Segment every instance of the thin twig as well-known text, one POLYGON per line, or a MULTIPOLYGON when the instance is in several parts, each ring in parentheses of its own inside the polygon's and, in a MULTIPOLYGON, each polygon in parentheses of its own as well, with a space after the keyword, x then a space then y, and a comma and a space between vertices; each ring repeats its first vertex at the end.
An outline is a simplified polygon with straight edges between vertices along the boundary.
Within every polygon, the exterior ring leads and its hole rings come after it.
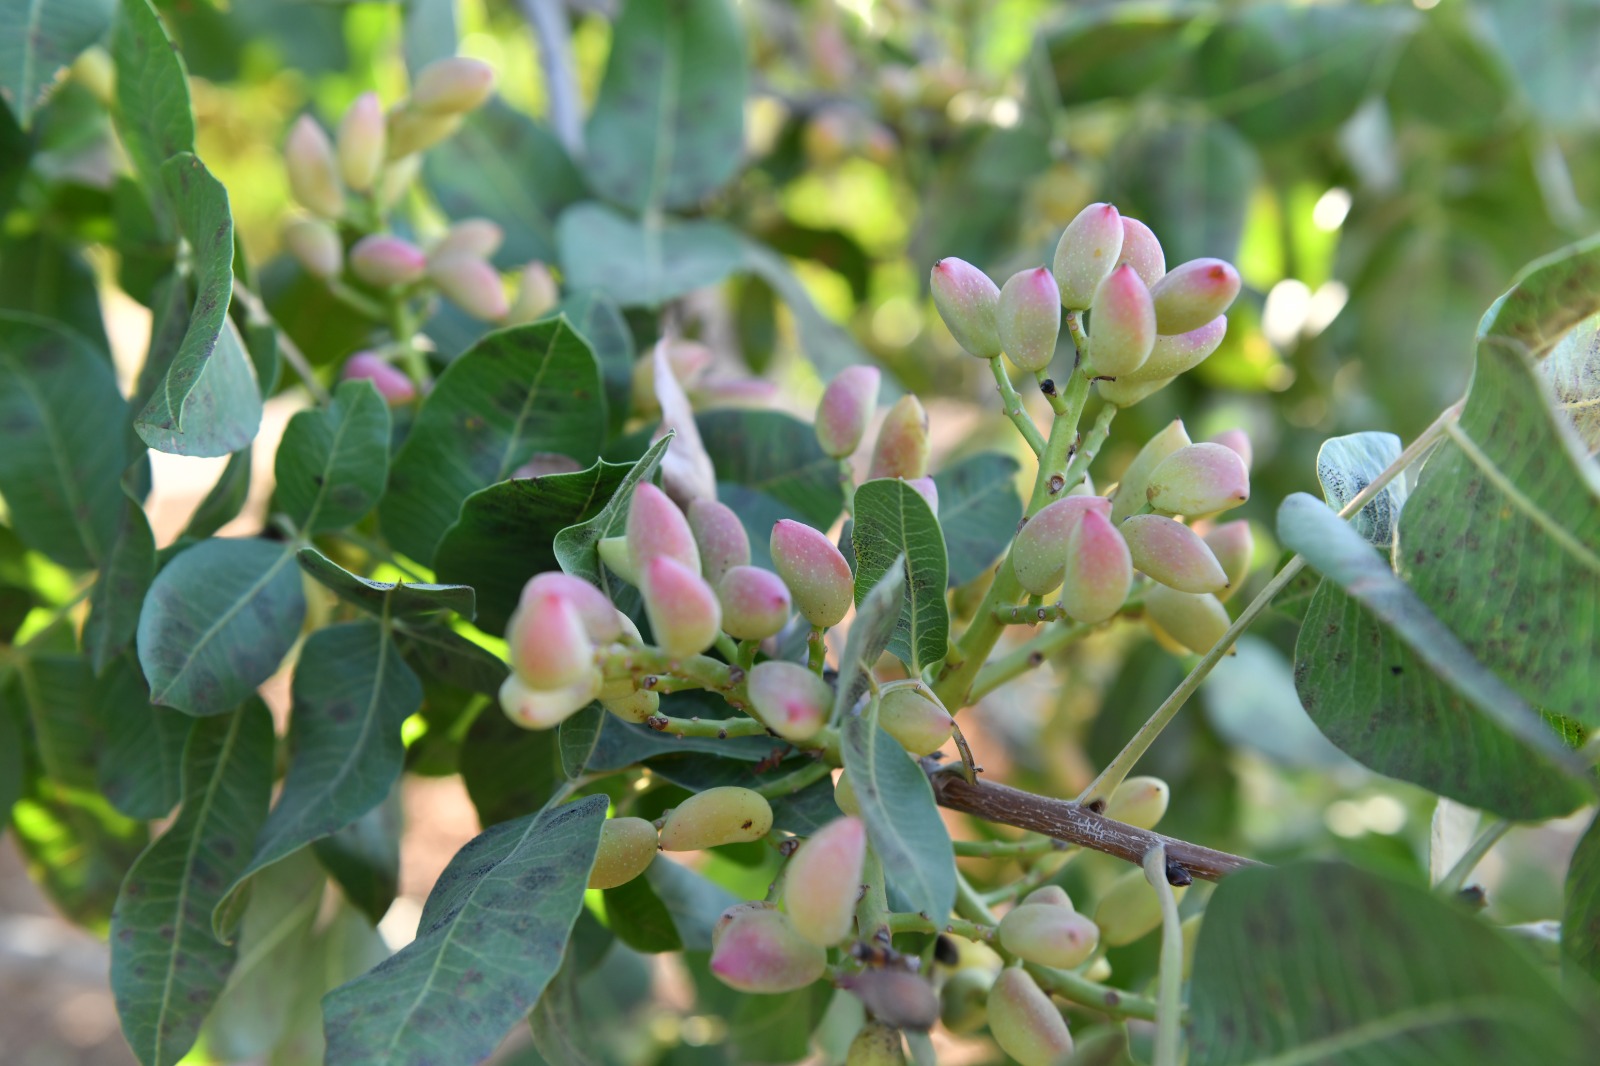
POLYGON ((538 49, 540 66, 544 73, 549 103, 549 123, 568 154, 577 159, 584 154, 582 115, 571 52, 570 27, 559 0, 519 0, 519 6, 534 32, 538 49))
POLYGON ((1507 819, 1499 819, 1480 833, 1435 887, 1439 894, 1448 896, 1461 890, 1467 879, 1492 847, 1513 827, 1514 823, 1507 819))
POLYGON ((332 397, 317 379, 309 361, 283 328, 271 316, 260 297, 235 279, 232 295, 245 305, 248 316, 276 330, 279 350, 285 360, 301 379, 307 390, 318 404, 326 404, 332 397))
POLYGON ((1001 399, 1004 412, 1036 456, 1042 455, 1045 447, 1045 439, 1027 413, 1020 397, 1011 383, 1002 358, 996 355, 990 361, 992 371, 1001 399))

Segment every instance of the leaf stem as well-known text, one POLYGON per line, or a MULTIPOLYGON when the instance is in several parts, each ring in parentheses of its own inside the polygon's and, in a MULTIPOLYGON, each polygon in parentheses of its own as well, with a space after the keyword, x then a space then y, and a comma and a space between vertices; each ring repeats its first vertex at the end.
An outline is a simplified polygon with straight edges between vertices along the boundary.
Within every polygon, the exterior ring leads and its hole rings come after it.
POLYGON ((1035 668, 1056 652, 1095 631, 1099 626, 1078 623, 1048 629, 1014 650, 985 664, 978 672, 972 686, 970 699, 976 701, 1029 670, 1035 668))
POLYGON ((1162 916, 1162 931, 1159 960, 1156 1023, 1157 1027, 1153 1066, 1180 1066, 1182 1046, 1181 1036, 1183 947, 1181 924, 1172 887, 1168 879, 1165 847, 1158 843, 1147 852, 1142 865, 1147 879, 1159 898, 1162 916))
POLYGON ((1002 402, 1003 411, 1036 456, 1041 456, 1045 447, 1045 439, 1026 412, 1021 399, 1012 384, 1001 356, 994 356, 989 360, 991 368, 1002 402))
POLYGON ((952 842, 956 856, 992 858, 1022 858, 1033 857, 1060 850, 1065 850, 1071 846, 1049 837, 1041 836, 1029 840, 1019 841, 970 841, 960 840, 952 842))
POLYGON ((752 718, 741 717, 725 719, 678 718, 661 715, 655 715, 645 719, 644 725, 659 732, 668 733, 682 737, 694 737, 724 739, 734 737, 767 735, 768 731, 762 723, 752 718))
POLYGON ((769 799, 776 798, 793 794, 826 777, 831 773, 832 768, 827 761, 819 759, 814 762, 780 778, 762 785, 753 790, 769 799))
POLYGON ((887 947, 891 941, 890 918, 886 897, 885 876, 881 861, 875 850, 869 845, 866 850, 861 877, 863 890, 856 909, 858 936, 862 941, 875 943, 887 947))
POLYGON ((1068 467, 1066 478, 1068 492, 1081 483, 1108 436, 1113 422, 1120 409, 1114 405, 1108 403, 1099 412, 1094 423, 1086 435, 1068 467))
POLYGON ((949 933, 974 941, 988 943, 993 941, 996 931, 994 925, 985 925, 959 918, 951 918, 942 923, 937 922, 918 912, 893 912, 888 915, 888 928, 892 934, 907 932, 934 934, 949 933))
POLYGON ((318 405, 326 405, 331 399, 330 394, 317 378, 309 361, 283 328, 273 319, 259 296, 241 284, 235 279, 233 294, 245 307, 250 317, 275 330, 277 336, 278 348, 284 359, 295 372, 318 405))
POLYGON ((1467 879, 1489 851, 1516 823, 1508 819, 1499 819, 1487 827, 1477 836, 1458 860, 1443 877, 1435 888, 1440 895, 1449 896, 1459 892, 1463 887, 1467 879))

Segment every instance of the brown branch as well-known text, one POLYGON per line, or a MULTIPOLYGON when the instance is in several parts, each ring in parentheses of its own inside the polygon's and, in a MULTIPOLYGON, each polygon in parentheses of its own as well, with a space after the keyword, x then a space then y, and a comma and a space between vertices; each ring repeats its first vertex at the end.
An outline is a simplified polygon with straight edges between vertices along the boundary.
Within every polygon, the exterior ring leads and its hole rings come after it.
POLYGON ((948 768, 934 769, 929 765, 929 776, 937 802, 946 808, 972 814, 989 821, 1045 834, 1053 838, 1118 857, 1138 866, 1147 852, 1159 843, 1166 846, 1168 882, 1178 885, 1189 884, 1194 877, 1215 881, 1241 868, 1262 865, 1254 860, 1164 836, 1112 820, 1069 801, 1045 797, 988 781, 967 782, 960 773, 948 768))

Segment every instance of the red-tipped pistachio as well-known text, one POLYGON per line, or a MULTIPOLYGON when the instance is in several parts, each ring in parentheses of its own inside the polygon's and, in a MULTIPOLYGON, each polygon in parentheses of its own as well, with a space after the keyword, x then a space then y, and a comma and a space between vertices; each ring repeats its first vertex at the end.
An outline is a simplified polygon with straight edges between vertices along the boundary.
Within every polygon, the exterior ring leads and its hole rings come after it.
POLYGON ((1228 588, 1219 596, 1224 599, 1238 589, 1249 572, 1254 551, 1253 537, 1248 521, 1238 520, 1214 526, 1202 537, 1212 551, 1228 578, 1228 588))
POLYGON ((473 110, 482 104, 493 90, 495 79, 494 69, 482 61, 465 57, 448 57, 431 62, 418 74, 410 96, 410 104, 421 111, 437 114, 457 114, 473 110))
POLYGON ((866 836, 863 824, 856 818, 847 816, 828 823, 806 840, 788 861, 784 877, 783 902, 795 930, 804 938, 823 947, 830 947, 843 942, 852 932, 866 848, 866 836))
POLYGON ((515 673, 509 674, 498 692, 502 708, 513 722, 526 729, 546 729, 554 727, 590 703, 597 695, 602 685, 600 670, 592 669, 586 675, 567 688, 552 690, 536 690, 525 686, 515 673))
POLYGON ((338 218, 344 210, 344 196, 338 173, 333 147, 322 127, 309 115, 301 115, 292 127, 284 149, 285 160, 292 194, 299 203, 313 212, 328 218, 338 218))
POLYGON ((1000 293, 997 321, 1002 347, 1015 366, 1027 372, 1038 372, 1047 368, 1054 356, 1060 329, 1062 307, 1054 280, 1049 270, 1042 267, 1019 272, 1007 280, 1000 293))
POLYGON ((618 611, 604 593, 585 580, 559 571, 548 571, 537 574, 528 580, 520 594, 519 603, 525 604, 552 594, 564 597, 576 607, 591 640, 598 642, 621 640, 626 630, 632 628, 632 623, 618 611))
POLYGON ((1090 366, 1095 375, 1115 378, 1138 370, 1150 355, 1156 336, 1154 311, 1149 290, 1131 266, 1123 265, 1113 270, 1102 282, 1095 295, 1091 335, 1087 353, 1090 366))
POLYGON ((1146 620, 1149 625, 1178 645, 1196 654, 1205 654, 1220 640, 1231 624, 1228 613, 1215 595, 1185 593, 1156 584, 1148 590, 1144 597, 1146 620))
POLYGON ((390 234, 374 234, 363 238, 352 247, 349 256, 350 271, 362 281, 379 288, 412 284, 423 277, 426 269, 426 259, 421 250, 406 240, 390 234))
POLYGON ((460 255, 481 259, 486 259, 494 255, 503 242, 504 232, 501 226, 486 218, 468 218, 453 223, 447 232, 429 249, 429 261, 441 260, 460 255))
POLYGON ((900 398, 889 410, 879 430, 869 468, 868 479, 895 477, 909 480, 926 476, 930 450, 930 445, 927 414, 919 400, 909 393, 900 398))
POLYGON ((654 859, 658 849, 658 833, 651 822, 635 817, 610 818, 603 824, 598 847, 588 883, 590 889, 607 889, 617 887, 630 881, 644 872, 654 859))
POLYGON ((932 513, 937 517, 939 505, 939 498, 937 485, 933 477, 925 477, 910 479, 905 482, 920 495, 927 503, 932 513))
POLYGON ((1219 347, 1226 334, 1228 319, 1224 316, 1218 316, 1206 324, 1185 333, 1169 336, 1157 335, 1148 358, 1129 378, 1134 382, 1150 382, 1170 379, 1199 365, 1219 347))
POLYGON ((833 691, 825 681, 802 665, 779 660, 772 660, 755 665, 749 672, 747 686, 755 716, 775 734, 794 743, 802 743, 815 736, 826 722, 833 703, 833 691))
POLYGON ((337 230, 330 224, 317 218, 301 217, 286 223, 283 232, 284 244, 290 253, 307 273, 324 280, 332 279, 339 274, 343 263, 343 247, 337 230))
POLYGON ((1066 561, 1068 539, 1086 512, 1093 510, 1105 515, 1111 511, 1110 501, 1101 497, 1087 495, 1066 497, 1047 506, 1028 520, 1016 536, 1011 555, 1015 575, 1024 589, 1034 595, 1045 595, 1060 585, 1066 561))
POLYGON ((366 91, 354 101, 342 119, 337 137, 337 155, 340 173, 346 185, 359 192, 369 192, 379 179, 385 159, 386 123, 383 107, 376 93, 366 91))
POLYGON ((912 755, 921 757, 938 750, 950 739, 954 728, 954 720, 926 685, 914 678, 887 683, 880 691, 879 724, 912 755))
POLYGON ((788 621, 792 610, 791 596, 787 587, 779 576, 767 570, 750 566, 739 566, 729 569, 715 587, 722 610, 724 631, 738 640, 763 640, 778 633, 788 621))
POLYGON ((844 1066, 902 1066, 906 1063, 901 1036, 899 1030, 880 1021, 871 1020, 865 1023, 852 1040, 848 1048, 844 1066))
POLYGON ((1075 909, 1071 899, 1063 888, 1057 885, 1046 885, 1030 893, 1020 901, 1025 905, 1045 905, 1063 907, 1069 910, 1075 909))
POLYGON ((1100 510, 1088 510, 1069 536, 1060 602, 1068 614, 1077 621, 1092 624, 1108 620, 1116 614, 1126 600, 1132 584, 1132 563, 1127 544, 1118 530, 1100 510))
POLYGON ((434 114, 407 104, 391 110, 387 116, 386 131, 386 153, 389 161, 394 162, 424 151, 453 135, 462 125, 462 114, 434 114))
MULTIPOLYGON (((1094 918, 1101 931, 1101 938, 1108 947, 1119 947, 1132 943, 1161 925, 1160 899, 1141 870, 1135 869, 1122 874, 1109 887, 1097 904, 1094 918)), ((1180 898, 1186 890, 1186 886, 1174 886, 1173 893, 1180 898)))
POLYGON ((510 308, 500 276, 485 260, 464 254, 456 254, 430 261, 428 271, 429 276, 444 296, 470 316, 481 321, 497 321, 505 317, 510 308))
POLYGON ((1154 776, 1137 776, 1125 779, 1112 793, 1103 813, 1108 818, 1144 829, 1153 829, 1164 815, 1169 804, 1170 791, 1166 781, 1154 776))
POLYGON ((1057 968, 1074 968, 1086 960, 1093 952, 1098 942, 1099 932, 1092 921, 1070 908, 1041 903, 1025 903, 1012 908, 1002 919, 998 928, 1001 943, 1008 951, 1026 961, 1057 968))
POLYGON ((1209 439, 1211 443, 1221 444, 1238 454, 1248 470, 1253 464, 1253 449, 1249 436, 1243 429, 1233 428, 1221 432, 1209 439))
POLYGON ((724 926, 714 945, 710 962, 710 971, 731 988, 750 993, 771 994, 795 990, 811 984, 822 976, 826 967, 825 949, 799 936, 786 915, 776 909, 740 909, 724 926))
POLYGON ((1123 240, 1117 262, 1130 265, 1147 286, 1153 286, 1166 272, 1164 252, 1153 231, 1141 221, 1123 215, 1122 220, 1123 240))
POLYGON ((511 324, 522 324, 534 321, 551 312, 559 304, 559 290, 547 266, 540 261, 532 261, 524 268, 518 280, 516 295, 507 318, 511 324))
POLYGON ((541 690, 553 690, 570 686, 594 668, 594 648, 577 606, 569 599, 557 593, 547 592, 523 599, 512 615, 506 633, 511 664, 519 679, 528 687, 541 690))
POLYGON ((1174 378, 1161 378, 1145 381, 1132 376, 1114 380, 1100 379, 1097 384, 1099 394, 1103 401, 1117 407, 1122 408, 1133 406, 1171 383, 1174 378))
POLYGON ((644 565, 642 594, 656 644, 672 656, 688 656, 703 652, 714 643, 721 626, 720 606, 714 591, 700 576, 675 559, 667 556, 657 556, 644 565))
POLYGON ((1052 270, 1058 287, 1061 306, 1079 312, 1092 306, 1097 287, 1118 263, 1124 237, 1124 229, 1120 215, 1114 206, 1104 203, 1094 203, 1083 209, 1065 229, 1055 251, 1052 270))
POLYGON ((836 981, 837 986, 851 992, 860 999, 870 1015, 897 1028, 921 1031, 929 1030, 939 1019, 939 997, 927 979, 919 974, 896 968, 870 968, 859 972, 841 975, 836 981))
POLYGON ((930 284, 935 305, 942 319, 959 345, 967 352, 979 358, 990 359, 1003 352, 997 321, 1000 290, 986 274, 971 264, 957 258, 948 257, 937 261, 931 271, 930 284))
POLYGON ((1202 443, 1183 447, 1166 458, 1151 471, 1145 491, 1154 510, 1183 515, 1206 515, 1238 506, 1249 499, 1249 474, 1244 462, 1236 452, 1222 444, 1202 443))
POLYGON ((697 575, 701 573, 700 551, 688 521, 680 509, 664 492, 648 482, 642 482, 634 489, 625 526, 626 541, 631 562, 641 575, 647 563, 659 556, 673 559, 697 575))
POLYGON ((1118 524, 1132 514, 1143 511, 1147 505, 1146 489, 1150 473, 1163 461, 1181 448, 1190 445, 1190 440, 1180 419, 1174 420, 1151 437, 1136 456, 1124 473, 1113 499, 1110 518, 1118 524))
POLYGON ((687 520, 701 560, 701 572, 712 583, 718 583, 729 570, 749 564, 751 557, 748 535, 741 520, 733 510, 715 499, 696 498, 690 502, 687 513, 687 520))
POLYGON ((387 403, 392 406, 410 403, 416 396, 416 386, 404 372, 388 363, 373 351, 356 352, 345 362, 341 376, 346 380, 370 380, 387 403))
POLYGON ((987 1008, 990 1031, 1003 1051, 1023 1066, 1056 1066, 1072 1052, 1073 1042, 1066 1022, 1050 998, 1022 968, 1013 965, 1004 970, 996 980, 988 995, 987 1008))
POLYGON ((1202 258, 1180 264, 1165 275, 1151 288, 1159 332, 1165 335, 1181 334, 1199 328, 1227 310, 1239 293, 1241 284, 1238 272, 1232 265, 1220 259, 1202 258))
POLYGON ((835 545, 822 533, 801 523, 786 519, 775 523, 771 536, 770 552, 779 575, 789 590, 796 608, 813 626, 827 627, 839 624, 853 603, 853 577, 848 564, 835 545))
POLYGON ((847 458, 858 449, 875 409, 881 381, 881 373, 876 367, 853 366, 840 371, 829 383, 818 406, 815 419, 815 433, 824 453, 834 458, 847 458))
POLYGON ((1228 584, 1227 575, 1209 547, 1192 529, 1174 519, 1154 514, 1130 516, 1118 527, 1127 543, 1135 567, 1162 584, 1184 592, 1199 593, 1220 591, 1228 584))

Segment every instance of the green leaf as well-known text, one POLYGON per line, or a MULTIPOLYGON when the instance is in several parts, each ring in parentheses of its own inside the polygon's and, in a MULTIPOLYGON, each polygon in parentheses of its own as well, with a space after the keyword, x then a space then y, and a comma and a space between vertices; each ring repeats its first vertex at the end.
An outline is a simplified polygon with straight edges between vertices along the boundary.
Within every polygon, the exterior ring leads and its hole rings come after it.
POLYGON ((398 618, 411 617, 443 611, 454 611, 470 621, 475 614, 475 592, 467 585, 377 581, 354 574, 335 563, 315 548, 305 547, 295 553, 301 568, 343 600, 377 616, 398 618))
POLYGON ((116 94, 113 111, 117 133, 147 194, 161 234, 173 233, 172 209, 163 196, 163 163, 179 154, 195 151, 195 125, 190 102, 187 73, 178 49, 167 33, 149 0, 123 0, 110 48, 116 71, 116 94))
POLYGON ((1197 11, 1176 5, 1148 6, 1073 8, 1060 28, 1049 33, 1044 42, 1055 91, 1061 104, 1080 104, 1108 98, 1134 97, 1153 87, 1171 81, 1176 73, 1184 70, 1196 43, 1192 29, 1197 11))
POLYGON ((673 438, 670 433, 655 443, 636 461, 611 494, 607 502, 594 516, 561 530, 554 539, 554 552, 561 568, 566 573, 583 578, 596 585, 617 603, 621 591, 630 587, 603 568, 599 560, 597 545, 600 540, 623 533, 634 488, 642 481, 652 478, 673 438))
POLYGON ((1548 385, 1517 345, 1491 338, 1480 344, 1473 382, 1460 416, 1424 465, 1400 522, 1399 572, 1424 603, 1446 621, 1475 656, 1506 679, 1531 705, 1600 727, 1590 656, 1600 624, 1600 474, 1554 409, 1548 385))
POLYGON ((1596 815, 1579 841, 1571 858, 1566 878, 1561 940, 1563 969, 1570 981, 1575 974, 1583 974, 1588 980, 1600 982, 1600 815, 1596 815))
POLYGON ((176 822, 141 855, 124 884, 112 920, 111 982, 126 1039, 145 1066, 166 1066, 181 1059, 193 1045, 203 1019, 222 991, 235 962, 235 948, 212 938, 211 911, 246 860, 265 815, 270 797, 274 740, 271 717, 264 705, 254 698, 233 713, 196 722, 184 756, 182 804, 176 822))
POLYGON ((1556 399, 1557 407, 1577 434, 1591 458, 1600 452, 1600 315, 1595 315, 1576 326, 1553 347, 1540 366, 1556 399))
POLYGON ((96 673, 101 673, 132 644, 136 633, 140 608, 156 572, 156 552, 152 530, 141 503, 129 490, 125 479, 122 489, 124 494, 117 528, 90 596, 90 612, 83 626, 82 641, 96 673))
POLYGON ((1526 4, 1511 0, 1489 0, 1474 6, 1473 14, 1484 19, 1486 33, 1515 72, 1517 84, 1539 118, 1557 128, 1588 131, 1600 123, 1600 92, 1594 82, 1593 56, 1600 45, 1600 8, 1588 3, 1564 4, 1526 4))
POLYGON ((476 715, 461 746, 457 767, 482 825, 490 826, 520 818, 544 808, 564 780, 555 730, 525 730, 512 723, 495 702, 476 715))
POLYGON ((633 375, 637 349, 632 332, 617 302, 601 290, 587 290, 568 294, 557 309, 570 320, 576 330, 590 342, 600 366, 606 395, 610 435, 619 434, 628 418, 633 388, 633 375))
POLYGON ((25 544, 65 566, 80 569, 94 568, 107 558, 117 537, 124 498, 118 484, 127 461, 123 430, 126 410, 109 364, 78 337, 41 320, 0 312, 0 424, 5 427, 6 444, 0 451, 0 495, 4 495, 13 529, 25 544))
POLYGON ((1191 1061, 1198 1066, 1303 1062, 1360 1063, 1376 1066, 1433 1066, 1445 1062, 1584 1062, 1593 1046, 1594 1029, 1523 952, 1474 917, 1421 889, 1329 862, 1246 869, 1224 879, 1208 905, 1197 943, 1190 993, 1191 1061))
POLYGON ((1521 271, 1511 287, 1484 314, 1478 328, 1478 338, 1502 337, 1521 342, 1532 356, 1543 356, 1576 326, 1600 311, 1600 237, 1593 237, 1539 259, 1521 271))
MULTIPOLYGON (((605 914, 610 928, 619 940, 635 950, 649 954, 683 950, 683 943, 671 914, 646 877, 640 876, 620 886, 604 890, 605 914)), ((658 857, 657 862, 668 861, 658 857)))
MULTIPOLYGON (((541 1057, 539 1063, 554 1063, 560 1066, 606 1066, 608 1059, 597 1047, 603 1040, 603 1033, 597 1029, 594 1005, 583 1002, 577 953, 569 948, 561 967, 544 990, 528 1019, 533 1045, 541 1057)), ((601 1010, 610 1013, 614 1009, 610 1003, 601 1003, 601 1010)))
POLYGON ((821 451, 812 426, 777 410, 729 409, 706 412, 695 419, 708 453, 714 457, 720 493, 745 521, 758 553, 764 555, 773 522, 781 518, 793 518, 820 529, 828 529, 843 508, 838 462, 821 451), (778 505, 776 509, 752 499, 754 492, 778 505))
POLYGON ((934 477, 939 499, 938 519, 949 556, 950 586, 962 586, 985 574, 1002 556, 1023 516, 1023 504, 1014 484, 1019 463, 1008 455, 984 451, 953 464, 934 477))
POLYGON ((479 627, 490 633, 502 633, 529 577, 559 567, 555 539, 562 530, 595 518, 607 505, 627 477, 631 466, 599 461, 584 471, 502 481, 467 497, 454 524, 446 531, 435 554, 434 569, 439 578, 472 586, 478 592, 479 627))
POLYGON ((448 685, 476 693, 495 696, 508 673, 505 663, 498 657, 452 630, 439 626, 421 627, 402 625, 397 636, 403 654, 414 667, 448 685))
POLYGON ((605 197, 642 213, 693 206, 730 179, 744 156, 744 109, 747 77, 744 37, 739 19, 728 0, 677 0, 673 3, 628 3, 614 24, 611 49, 599 94, 587 125, 585 168, 590 184, 605 197))
POLYGON ((62 69, 72 63, 78 54, 101 38, 112 22, 113 0, 0 0, 0 94, 23 129, 27 129, 40 103, 62 69))
POLYGON ((871 358, 848 331, 823 313, 784 257, 762 243, 746 238, 744 242, 744 269, 761 280, 784 302, 793 317, 801 348, 823 378, 829 378, 848 366, 870 363, 871 358))
POLYGON ((1278 538, 1325 576, 1302 625, 1296 652, 1296 681, 1302 704, 1321 730, 1342 750, 1377 771, 1421 784, 1442 795, 1516 819, 1534 819, 1566 813, 1585 801, 1586 791, 1566 774, 1582 775, 1583 765, 1565 750, 1550 725, 1472 655, 1389 568, 1379 553, 1321 502, 1305 494, 1293 494, 1279 508, 1278 538))
POLYGON ((684 951, 709 953, 711 946, 711 931, 716 921, 726 909, 742 900, 721 886, 693 870, 663 855, 658 855, 643 876, 671 916, 684 951))
POLYGON ((151 702, 196 715, 219 715, 236 706, 274 673, 299 634, 306 607, 300 575, 293 565, 294 546, 257 539, 208 540, 181 552, 157 575, 143 603, 137 637, 139 661, 152 688, 151 702))
MULTIPOLYGON (((456 55, 458 46, 456 0, 403 0, 403 50, 407 70, 413 77, 431 62, 456 55)), ((452 144, 452 150, 459 146, 459 136, 452 144)), ((456 212, 450 211, 451 216, 460 217, 456 212)))
POLYGON ((440 876, 423 909, 417 939, 375 970, 329 993, 323 1002, 329 1061, 355 1065, 479 1061, 489 1055, 508 1029, 531 1009, 561 963, 564 948, 580 909, 608 804, 605 796, 595 796, 494 826, 463 847, 440 876))
POLYGON ((867 675, 893 639, 901 617, 905 593, 905 567, 903 559, 896 559, 885 571, 868 593, 857 601, 855 618, 850 628, 843 653, 840 657, 832 720, 839 721, 852 714, 856 703, 867 687, 867 675))
POLYGON ((586 200, 564 210, 557 225, 557 242, 568 285, 576 290, 601 290, 623 307, 655 307, 694 290, 714 284, 740 268, 744 255, 740 236, 724 223, 713 220, 681 220, 652 215, 641 221, 630 218, 611 207, 586 200))
POLYGON ((193 154, 183 153, 161 165, 161 178, 174 205, 179 229, 190 246, 197 296, 183 340, 160 384, 134 423, 139 436, 153 449, 182 455, 216 457, 240 450, 252 441, 261 421, 262 401, 253 365, 227 312, 232 293, 233 227, 226 190, 193 154))
POLYGON ((545 127, 496 99, 470 114, 445 148, 425 155, 425 181, 448 218, 485 217, 501 225, 506 237, 494 259, 508 267, 536 260, 552 262, 557 258, 556 219, 567 206, 585 197, 584 182, 556 137, 545 127))
POLYGON ((881 860, 887 880, 906 898, 910 908, 940 922, 952 911, 956 892, 956 871, 949 838, 925 773, 911 756, 878 725, 877 702, 874 698, 865 713, 845 719, 841 741, 844 768, 852 783, 873 851, 881 860))
POLYGON ((1167 127, 1135 132, 1121 139, 1112 160, 1110 196, 1123 211, 1146 222, 1159 235, 1169 262, 1175 264, 1203 256, 1237 259, 1247 211, 1260 169, 1255 150, 1232 127, 1216 121, 1183 121, 1167 127))
POLYGON ((538 452, 561 453, 585 463, 595 460, 605 439, 605 403, 598 366, 588 344, 563 317, 491 333, 448 367, 419 412, 406 441, 394 459, 388 490, 379 509, 382 525, 391 542, 406 555, 428 565, 468 495, 506 479, 538 452))
POLYGON ((225 903, 251 876, 306 845, 346 827, 382 803, 400 777, 405 751, 399 727, 422 703, 422 686, 402 660, 385 626, 370 620, 335 625, 314 632, 302 648, 293 678, 288 769, 278 801, 256 839, 252 858, 233 880, 212 921, 220 936, 226 930, 225 903))
POLYGON ((562 722, 558 731, 558 752, 563 771, 568 780, 574 780, 583 774, 595 752, 602 728, 610 716, 598 702, 591 702, 587 707, 562 722))
POLYGON ((291 417, 275 457, 276 503, 305 535, 339 529, 361 520, 376 504, 387 482, 390 421, 388 406, 370 381, 349 381, 342 384, 326 408, 302 410, 291 417))
MULTIPOLYGON (((1326 502, 1336 511, 1341 510, 1402 454, 1403 446, 1399 437, 1391 433, 1368 431, 1327 439, 1320 447, 1317 459, 1317 474, 1326 502)), ((1407 495, 1404 475, 1395 478, 1350 520, 1352 527, 1376 547, 1387 548, 1392 545, 1400 514, 1407 495)))
POLYGON ((399 892, 400 836, 403 818, 401 787, 398 783, 384 801, 348 825, 311 845, 317 859, 338 884, 346 900, 376 926, 389 910, 399 892))
POLYGON ((888 650, 910 666, 914 674, 945 657, 949 636, 949 612, 945 597, 948 575, 945 546, 940 526, 925 498, 903 480, 886 478, 868 481, 856 489, 851 540, 856 560, 855 597, 859 605, 892 566, 903 563, 905 572, 905 598, 888 650))
MULTIPOLYGON (((104 333, 96 274, 78 247, 67 239, 44 230, 25 235, 12 236, 0 234, 0 310, 24 313, 73 330, 109 363, 110 349, 104 333)), ((0 156, 8 150, 0 144, 0 156)))
POLYGON ((147 820, 165 817, 181 799, 181 770, 183 754, 194 719, 180 712, 150 705, 148 689, 135 663, 128 656, 114 659, 95 686, 95 707, 106 745, 98 761, 97 783, 108 801, 127 817, 147 820))
POLYGON ((755 995, 742 997, 729 1019, 728 1041, 738 1062, 797 1062, 807 1058, 813 1034, 833 991, 828 982, 816 982, 804 988, 777 995, 755 995))

